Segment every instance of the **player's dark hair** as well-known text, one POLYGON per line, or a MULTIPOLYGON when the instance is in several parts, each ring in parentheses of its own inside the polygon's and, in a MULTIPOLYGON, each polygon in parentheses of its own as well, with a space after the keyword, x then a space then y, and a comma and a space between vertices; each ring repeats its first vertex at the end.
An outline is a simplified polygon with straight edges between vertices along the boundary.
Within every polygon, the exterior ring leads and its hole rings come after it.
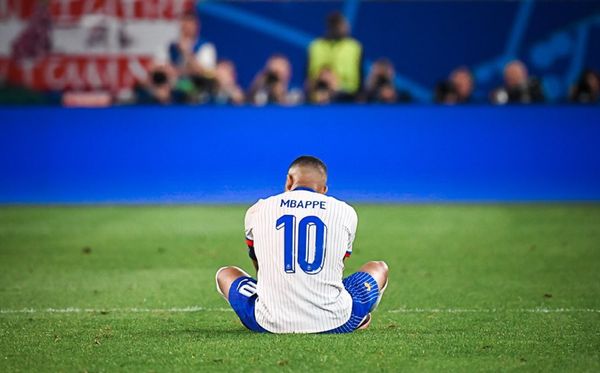
POLYGON ((319 170, 321 172, 327 177, 327 166, 323 161, 316 157, 308 155, 304 155, 295 159, 290 165, 288 169, 290 169, 296 166, 308 167, 312 167, 319 170))

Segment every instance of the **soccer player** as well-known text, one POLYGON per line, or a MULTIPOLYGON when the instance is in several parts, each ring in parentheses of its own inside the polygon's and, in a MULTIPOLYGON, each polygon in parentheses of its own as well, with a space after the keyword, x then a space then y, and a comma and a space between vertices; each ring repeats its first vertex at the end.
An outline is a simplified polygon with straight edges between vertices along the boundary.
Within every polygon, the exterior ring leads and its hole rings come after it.
POLYGON ((327 167, 320 159, 310 156, 301 156, 290 165, 285 186, 285 192, 259 201, 248 210, 245 217, 245 231, 249 254, 257 271, 257 281, 241 269, 233 266, 220 268, 216 275, 217 290, 229 303, 244 325, 252 331, 278 333, 344 333, 369 327, 371 314, 379 302, 387 285, 388 267, 383 261, 373 261, 365 264, 356 272, 343 280, 344 260, 351 255, 357 224, 357 214, 351 206, 327 195, 327 167))

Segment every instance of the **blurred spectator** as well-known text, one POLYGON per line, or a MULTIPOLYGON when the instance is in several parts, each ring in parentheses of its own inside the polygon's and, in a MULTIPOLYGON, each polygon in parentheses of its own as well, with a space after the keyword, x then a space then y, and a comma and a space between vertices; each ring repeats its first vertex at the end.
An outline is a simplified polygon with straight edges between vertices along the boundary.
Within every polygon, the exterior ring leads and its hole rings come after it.
POLYGON ((258 73, 253 82, 249 91, 249 101, 255 105, 276 104, 285 104, 289 105, 299 103, 301 98, 297 93, 290 91, 289 86, 291 75, 291 66, 290 62, 286 56, 279 54, 274 54, 268 59, 264 68, 258 73))
POLYGON ((211 102, 214 96, 216 85, 215 77, 216 61, 216 50, 213 44, 200 38, 200 31, 201 23, 195 11, 187 11, 181 16, 179 35, 177 40, 169 44, 168 48, 159 50, 154 57, 154 66, 149 73, 149 80, 139 83, 135 88, 136 101, 143 103, 159 103, 166 104, 171 102, 197 104, 211 102))
POLYGON ((434 95, 434 102, 440 104, 453 105, 459 103, 458 93, 456 87, 452 81, 448 80, 444 80, 436 85, 434 95))
POLYGON ((214 95, 214 102, 218 104, 234 104, 239 105, 244 103, 245 99, 244 94, 237 82, 237 75, 235 66, 231 60, 222 60, 217 64, 215 72, 216 89, 214 95))
POLYGON ((338 84, 337 77, 329 67, 322 68, 314 81, 310 83, 308 96, 311 103, 322 105, 332 103, 336 101, 338 92, 338 84))
POLYGON ((517 103, 525 104, 532 103, 540 103, 545 101, 540 81, 534 78, 530 78, 526 66, 520 61, 516 60, 506 64, 504 71, 504 86, 495 90, 492 94, 491 101, 496 104, 517 103))
POLYGON ((178 40, 171 43, 168 48, 168 57, 171 64, 177 71, 180 76, 208 75, 212 75, 216 66, 217 55, 215 45, 200 38, 200 33, 201 23, 196 13, 192 11, 188 11, 182 16, 180 26, 180 32, 178 40))
POLYGON ((460 103, 468 103, 472 102, 473 96, 472 98, 474 87, 474 80, 472 75, 469 69, 465 67, 461 67, 453 71, 450 76, 450 81, 454 86, 456 90, 458 101, 460 103))
POLYGON ((581 75, 577 83, 571 88, 570 95, 570 101, 578 103, 588 104, 592 103, 596 103, 599 101, 600 93, 600 78, 597 73, 591 70, 585 70, 581 75))
POLYGON ((436 86, 434 101, 437 103, 448 104, 458 104, 473 103, 473 94, 474 86, 473 77, 469 69, 465 67, 460 67, 451 72, 449 79, 440 83, 436 86))
POLYGON ((52 51, 52 41, 51 37, 52 25, 52 19, 49 2, 43 2, 34 2, 34 6, 33 13, 30 18, 26 27, 22 29, 16 38, 12 41, 11 48, 11 56, 15 61, 30 60, 43 57, 52 51))
POLYGON ((399 91, 395 85, 395 70, 393 64, 388 59, 378 59, 371 67, 365 86, 366 92, 366 100, 371 103, 390 103, 407 102, 411 101, 411 97, 407 92, 399 91))
POLYGON ((314 40, 310 45, 308 49, 308 87, 315 86, 323 69, 326 68, 335 76, 338 83, 336 96, 338 101, 344 101, 353 100, 361 88, 362 78, 362 48, 361 44, 350 36, 350 28, 348 23, 344 17, 340 12, 334 12, 327 17, 327 31, 325 37, 314 40))

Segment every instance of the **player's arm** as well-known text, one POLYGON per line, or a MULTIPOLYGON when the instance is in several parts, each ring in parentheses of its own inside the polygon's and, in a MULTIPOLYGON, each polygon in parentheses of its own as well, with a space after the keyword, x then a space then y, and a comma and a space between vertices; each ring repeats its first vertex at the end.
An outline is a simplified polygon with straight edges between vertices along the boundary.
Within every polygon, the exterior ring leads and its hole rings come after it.
POLYGON ((349 206, 348 215, 348 220, 346 228, 348 235, 348 245, 344 257, 344 261, 351 256, 353 248, 353 243, 355 238, 358 220, 357 214, 353 208, 349 206))
POLYGON ((246 238, 246 243, 248 247, 248 254, 249 256, 252 261, 253 265, 257 272, 258 272, 258 262, 256 257, 254 248, 254 244, 253 240, 252 240, 247 237, 246 238))
POLYGON ((245 217, 245 232, 246 242, 248 249, 248 254, 257 272, 259 267, 257 258, 255 253, 254 244, 254 234, 253 230, 254 228, 254 219, 256 212, 258 208, 260 201, 254 205, 247 210, 245 217))

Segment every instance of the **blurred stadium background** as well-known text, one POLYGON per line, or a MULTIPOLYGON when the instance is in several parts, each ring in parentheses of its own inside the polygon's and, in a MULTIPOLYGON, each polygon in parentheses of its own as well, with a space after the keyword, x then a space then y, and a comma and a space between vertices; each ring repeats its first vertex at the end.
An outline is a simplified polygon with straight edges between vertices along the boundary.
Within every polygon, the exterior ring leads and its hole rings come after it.
MULTIPOLYGON (((435 86, 457 68, 463 66, 470 69, 475 80, 474 98, 479 102, 486 102, 490 91, 502 84, 502 69, 511 60, 520 59, 541 82, 547 102, 568 102, 570 89, 577 84, 581 73, 588 68, 597 72, 600 65, 600 53, 597 47, 600 30, 600 6, 597 1, 333 1, 201 1, 181 0, 121 1, 113 0, 99 1, 85 0, 51 1, 29 0, 19 1, 3 0, 0 4, 0 71, 4 85, 20 85, 50 94, 37 99, 47 103, 63 102, 60 94, 66 91, 83 92, 109 92, 112 102, 132 102, 131 89, 135 82, 145 80, 147 67, 165 60, 169 43, 177 40, 182 13, 195 12, 201 17, 200 38, 215 45, 218 60, 231 60, 236 68, 240 86, 246 91, 269 57, 278 52, 291 62, 291 88, 304 88, 307 65, 307 49, 311 41, 325 33, 325 18, 336 9, 345 16, 353 35, 363 46, 363 74, 367 75, 374 61, 386 57, 396 68, 395 82, 398 89, 409 94, 413 102, 428 103, 434 99, 435 86)), ((7 102, 31 98, 10 96, 1 99, 7 102)))
POLYGON ((331 164, 333 193, 350 201, 464 201, 597 200, 600 196, 599 116, 597 71, 600 64, 600 2, 592 1, 194 1, 2 0, 0 4, 0 64, 2 116, 0 201, 6 203, 139 202, 249 202, 280 189, 277 177, 296 154, 315 153, 331 164), (310 44, 317 38, 357 40, 358 54, 336 58, 321 51, 309 52, 310 44), (336 26, 345 22, 353 38, 331 36, 336 26), (102 111, 66 110, 60 106, 113 106, 102 111), (193 62, 185 63, 181 47, 187 42, 193 62), (337 25, 331 13, 338 11, 337 25))

